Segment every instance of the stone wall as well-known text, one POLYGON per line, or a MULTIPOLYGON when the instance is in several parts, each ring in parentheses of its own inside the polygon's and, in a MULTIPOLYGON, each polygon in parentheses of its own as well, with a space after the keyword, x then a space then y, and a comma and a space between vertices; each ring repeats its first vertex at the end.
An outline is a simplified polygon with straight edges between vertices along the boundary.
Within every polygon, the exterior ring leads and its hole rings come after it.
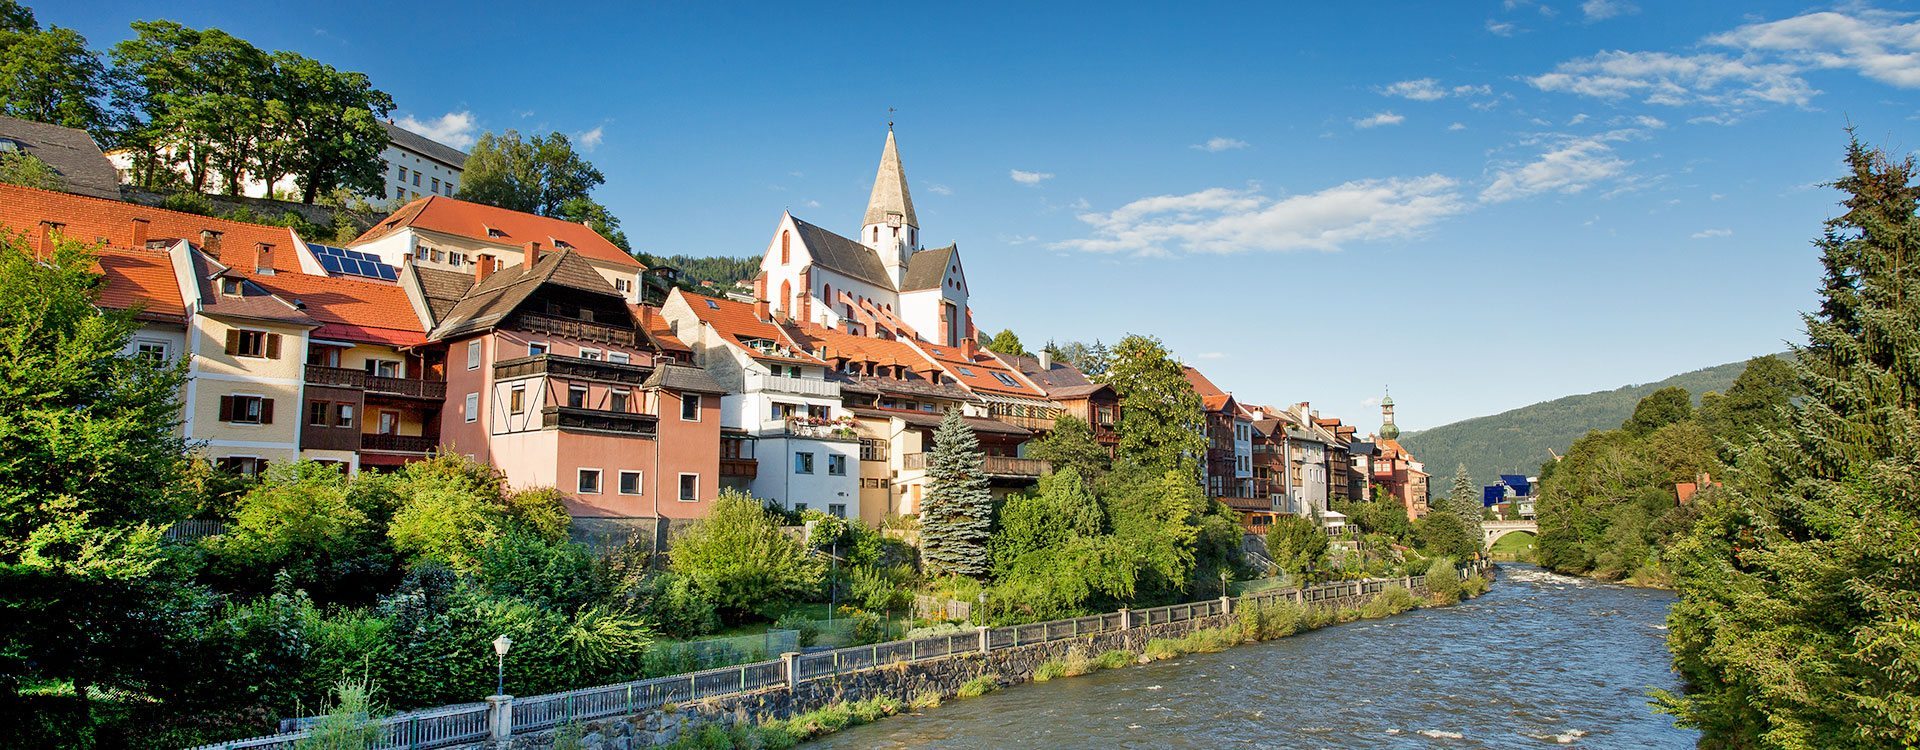
MULTIPOLYGON (((998 685, 1007 686, 1029 681, 1039 666, 1078 650, 1089 658, 1114 649, 1140 654, 1151 640, 1180 638, 1197 630, 1233 625, 1236 616, 1229 614, 1102 633, 917 662, 903 663, 803 682, 791 688, 784 686, 610 719, 581 722, 585 750, 636 750, 670 743, 683 733, 710 723, 729 724, 787 718, 843 701, 850 702, 885 696, 906 702, 929 692, 943 699, 954 697, 962 685, 982 675, 992 675, 998 685)), ((554 742, 552 730, 515 736, 507 750, 549 750, 554 742)), ((1344 596, 1315 603, 1320 608, 1358 607, 1374 596, 1344 596)), ((488 750, 484 745, 470 745, 460 750, 488 750)), ((1416 587, 1415 594, 1425 595, 1424 587, 1416 587)))

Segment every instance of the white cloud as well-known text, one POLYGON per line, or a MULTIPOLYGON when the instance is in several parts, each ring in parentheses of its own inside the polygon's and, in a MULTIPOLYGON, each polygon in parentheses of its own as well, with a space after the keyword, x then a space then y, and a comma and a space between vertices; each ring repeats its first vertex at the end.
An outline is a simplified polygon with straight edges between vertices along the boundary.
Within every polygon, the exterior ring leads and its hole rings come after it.
POLYGON ((1643 127, 1650 129, 1662 129, 1668 126, 1666 122, 1655 117, 1646 115, 1642 115, 1634 118, 1634 122, 1643 127))
POLYGON ((1623 0, 1585 0, 1580 6, 1583 13, 1588 21, 1598 21, 1638 12, 1638 7, 1623 0))
POLYGON ((1376 408, 1380 406, 1382 401, 1381 397, 1376 396, 1374 397, 1369 397, 1362 400, 1361 404, 1368 408, 1376 408))
POLYGON ((1229 150, 1248 148, 1249 144, 1245 141, 1231 138, 1216 136, 1200 144, 1192 144, 1190 148, 1214 153, 1229 150))
POLYGON ((1618 156, 1609 143, 1638 135, 1638 131, 1616 131, 1595 136, 1554 138, 1543 152, 1527 163, 1508 166, 1497 171, 1493 181, 1479 194, 1482 201, 1496 203, 1552 192, 1574 195, 1598 184, 1617 181, 1626 176, 1631 162, 1618 156))
POLYGON ((1405 121, 1405 117, 1389 111, 1377 113, 1368 117, 1354 120, 1354 127, 1361 129, 1367 129, 1387 125, 1398 125, 1405 121))
POLYGON ((1748 24, 1726 33, 1708 37, 1707 43, 1741 49, 1754 53, 1773 53, 1806 68, 1852 70, 1866 77, 1902 88, 1920 88, 1920 21, 1903 22, 1912 15, 1867 9, 1850 16, 1842 12, 1818 12, 1773 22, 1748 24))
POLYGON ((819 208, 821 205, 819 201, 810 199, 805 202, 805 205, 809 208, 819 208))
POLYGON ((1016 169, 1010 170, 1010 178, 1016 182, 1027 185, 1036 185, 1043 181, 1053 178, 1055 174, 1032 171, 1027 171, 1016 169))
POLYGON ((1467 129, 1467 126, 1461 122, 1452 122, 1447 128, 1448 131, 1462 131, 1467 129))
POLYGON ((604 125, 593 128, 584 132, 575 134, 573 140, 585 151, 591 152, 602 143, 604 135, 604 125))
POLYGON ((1584 113, 1577 114, 1567 122, 1567 126, 1577 125, 1584 122, 1589 119, 1588 115, 1584 113))
POLYGON ((421 121, 410 115, 402 117, 395 123, 400 127, 446 145, 459 149, 467 149, 478 139, 475 131, 477 126, 476 119, 471 111, 464 111, 450 112, 430 121, 421 121))
POLYGON ((1576 94, 1611 101, 1636 98, 1650 104, 1676 106, 1695 104, 1726 108, 1738 108, 1760 103, 1806 105, 1816 92, 1789 64, 1751 61, 1715 53, 1680 55, 1663 52, 1634 52, 1612 51, 1559 64, 1553 72, 1526 79, 1534 86, 1544 91, 1576 94))
POLYGON ((1205 360, 1219 360, 1227 358, 1228 354, 1224 352, 1211 351, 1209 352, 1203 352, 1196 355, 1196 359, 1205 360))
POLYGON ((1019 245, 1026 244, 1037 241, 1039 238, 1034 235, 1028 234, 1024 235, 1002 236, 1002 241, 1010 245, 1019 245))
POLYGON ((944 184, 934 183, 929 186, 930 192, 944 196, 949 196, 953 194, 953 190, 944 184))
POLYGON ((1450 97, 1467 97, 1492 95, 1492 87, 1485 85, 1458 85, 1451 87, 1442 86, 1435 78, 1422 78, 1400 81, 1375 90, 1383 96, 1400 97, 1417 101, 1434 101, 1450 97))
POLYGON ((1090 237, 1053 243, 1052 248, 1149 256, 1179 253, 1234 253, 1252 251, 1338 250, 1354 242, 1398 239, 1416 236, 1439 221, 1466 209, 1454 179, 1434 174, 1420 177, 1355 180, 1316 192, 1273 199, 1259 193, 1257 186, 1244 189, 1215 188, 1187 194, 1154 196, 1135 200, 1107 213, 1085 212, 1077 217, 1092 228, 1090 237))
POLYGON ((1692 234, 1691 238, 1696 239, 1725 238, 1733 235, 1733 230, 1725 228, 1717 228, 1703 230, 1692 234))
POLYGON ((1498 22, 1492 19, 1488 19, 1485 24, 1485 28, 1488 32, 1500 37, 1511 37, 1515 31, 1515 25, 1507 22, 1498 22))

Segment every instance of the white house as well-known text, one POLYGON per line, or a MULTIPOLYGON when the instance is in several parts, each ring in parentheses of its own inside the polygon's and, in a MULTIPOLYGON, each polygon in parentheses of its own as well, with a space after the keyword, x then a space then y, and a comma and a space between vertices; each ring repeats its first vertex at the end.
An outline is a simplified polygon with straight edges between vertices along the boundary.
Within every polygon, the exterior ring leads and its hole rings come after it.
MULTIPOLYGON (((371 201, 410 200, 426 195, 454 196, 460 185, 467 153, 400 127, 390 122, 382 122, 389 143, 380 156, 384 176, 382 189, 378 192, 359 196, 371 201)), ((240 193, 248 197, 299 196, 302 192, 293 175, 286 175, 271 185, 250 176, 242 181, 240 193)), ((132 150, 118 149, 105 154, 118 173, 121 183, 131 183, 136 155, 132 150)), ((225 193, 224 183, 217 174, 208 176, 205 189, 209 193, 225 193)), ((173 168, 184 176, 188 170, 184 164, 178 164, 173 168)))

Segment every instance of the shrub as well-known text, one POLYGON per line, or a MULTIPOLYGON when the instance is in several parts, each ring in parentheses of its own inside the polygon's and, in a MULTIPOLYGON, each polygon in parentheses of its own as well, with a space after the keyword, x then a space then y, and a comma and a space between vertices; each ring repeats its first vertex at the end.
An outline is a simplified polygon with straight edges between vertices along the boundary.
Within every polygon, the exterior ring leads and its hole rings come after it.
POLYGON ((1148 642, 1143 651, 1143 657, 1150 661, 1157 661, 1175 658, 1181 654, 1177 641, 1170 639, 1153 639, 1148 642))
POLYGON ((1461 583, 1456 574, 1454 562, 1450 558, 1440 557, 1432 560, 1426 571, 1426 585, 1434 600, 1443 603, 1453 603, 1459 601, 1462 593, 1461 583))
POLYGON ((169 210, 206 216, 213 216, 215 210, 211 199, 204 195, 192 192, 179 192, 168 196, 162 200, 160 207, 169 210))
POLYGON ((629 608, 653 622, 664 633, 675 638, 693 638, 719 630, 720 624, 713 600, 688 577, 669 572, 643 577, 620 595, 629 608))
POLYGON ((969 680, 961 685, 956 692, 957 696, 963 698, 972 698, 999 690, 998 679, 996 675, 988 674, 982 674, 969 680))
POLYGON ((1363 618, 1371 619, 1384 617, 1410 610, 1417 606, 1417 600, 1407 588, 1392 586, 1383 590, 1370 601, 1361 607, 1360 613, 1363 618))
POLYGON ((850 635, 853 645, 861 645, 879 643, 888 640, 887 623, 879 614, 844 606, 841 610, 847 615, 850 622, 850 635))
POLYGON ((1134 660, 1134 655, 1124 650, 1111 650, 1101 654, 1094 662, 1099 669, 1118 669, 1130 665, 1134 660))
POLYGON ((1469 575, 1461 584, 1464 596, 1470 598, 1480 596, 1490 589, 1490 583, 1476 572, 1469 575))
POLYGON ((802 611, 794 610, 781 615, 773 624, 774 629, 797 631, 798 646, 809 647, 815 645, 820 634, 819 625, 802 611))
POLYGON ((801 544, 781 531, 781 522, 756 499, 728 489, 711 505, 707 517, 676 534, 668 550, 673 572, 689 577, 711 597, 724 620, 739 621, 751 614, 780 612, 805 596, 818 592, 827 566, 807 555, 801 544))
POLYGON ((916 710, 925 710, 935 708, 941 705, 942 701, 941 697, 937 692, 931 691, 923 691, 913 696, 909 704, 910 707, 916 710))
POLYGON ((1061 661, 1064 676, 1079 676, 1095 671, 1099 667, 1079 647, 1072 647, 1061 661))
POLYGON ((325 715, 313 727, 308 737, 299 741, 295 746, 296 750, 367 750, 382 735, 381 728, 370 719, 383 711, 371 699, 372 687, 366 680, 342 679, 335 685, 335 699, 325 715))
POLYGON ((1032 681, 1044 683, 1059 677, 1065 676, 1065 663, 1057 659, 1045 662, 1036 669, 1032 677, 1032 681))

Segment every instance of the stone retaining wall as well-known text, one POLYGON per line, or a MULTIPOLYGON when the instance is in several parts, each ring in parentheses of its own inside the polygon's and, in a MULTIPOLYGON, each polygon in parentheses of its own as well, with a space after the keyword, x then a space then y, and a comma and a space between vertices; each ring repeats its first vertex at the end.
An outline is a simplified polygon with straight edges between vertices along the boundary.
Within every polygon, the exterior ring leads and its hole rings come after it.
MULTIPOLYGON (((584 750, 636 750, 670 743, 686 731, 708 724, 783 719, 843 701, 850 702, 885 696, 906 702, 930 692, 944 700, 955 696, 962 685, 982 675, 992 675, 1001 687, 1029 681, 1040 666, 1076 650, 1090 658, 1114 649, 1140 654, 1151 640, 1180 638, 1198 630, 1233 625, 1236 616, 1230 614, 1101 633, 1042 643, 996 649, 919 662, 903 663, 803 682, 791 688, 784 686, 610 719, 581 722, 584 750)), ((508 747, 491 750, 550 750, 555 739, 553 730, 515 736, 508 747)), ((1320 608, 1359 607, 1376 595, 1361 595, 1324 600, 1313 605, 1320 608)), ((485 744, 474 744, 459 750, 490 750, 485 744)), ((1414 594, 1425 595, 1424 587, 1415 587, 1414 594)))

